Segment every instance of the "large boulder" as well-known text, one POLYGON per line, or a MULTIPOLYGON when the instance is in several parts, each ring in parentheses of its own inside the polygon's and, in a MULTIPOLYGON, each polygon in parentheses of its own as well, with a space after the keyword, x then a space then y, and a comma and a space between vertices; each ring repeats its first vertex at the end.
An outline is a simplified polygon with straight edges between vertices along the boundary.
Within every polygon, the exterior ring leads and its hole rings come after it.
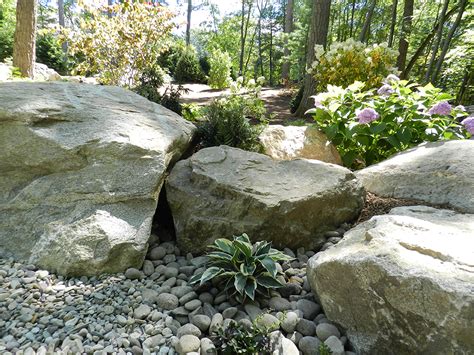
POLYGON ((474 215, 457 213, 449 210, 440 210, 424 206, 394 208, 388 215, 377 216, 347 232, 342 241, 333 247, 309 259, 307 270, 308 279, 328 318, 347 330, 347 336, 360 354, 469 354, 474 348, 474 248, 474 215))
POLYGON ((342 160, 336 148, 330 143, 325 135, 315 127, 309 126, 294 126, 268 125, 262 132, 259 137, 265 153, 275 159, 282 160, 290 160, 300 158, 320 160, 329 163, 342 165, 342 160))
POLYGON ((353 219, 357 218, 363 205, 364 191, 361 185, 349 170, 339 166, 314 160, 275 161, 268 156, 225 146, 205 148, 190 158, 175 165, 166 183, 166 193, 173 216, 178 244, 183 252, 199 252, 205 250, 206 246, 218 238, 228 238, 245 232, 254 240, 270 240, 278 247, 315 247, 324 242, 323 233, 353 219))
POLYGON ((364 169, 356 173, 357 177, 361 180, 366 190, 380 196, 407 199, 413 199, 436 205, 446 205, 467 213, 474 213, 474 140, 456 140, 432 143, 426 143, 402 153, 380 163, 364 169))
POLYGON ((122 271, 128 267, 139 267, 145 255, 158 197, 168 166, 179 158, 188 147, 196 128, 174 113, 122 88, 79 84, 14 82, 0 84, 0 208, 0 257, 13 257, 65 275, 89 275, 122 271))

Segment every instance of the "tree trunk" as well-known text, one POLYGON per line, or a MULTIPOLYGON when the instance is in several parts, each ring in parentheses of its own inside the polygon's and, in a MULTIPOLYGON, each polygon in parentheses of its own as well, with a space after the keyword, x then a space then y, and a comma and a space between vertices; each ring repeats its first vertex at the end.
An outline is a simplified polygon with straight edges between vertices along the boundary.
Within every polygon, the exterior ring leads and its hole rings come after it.
POLYGON ((273 86, 273 16, 273 5, 270 5, 270 31, 270 35, 269 54, 269 78, 270 86, 273 86))
POLYGON ((352 3, 351 14, 350 29, 350 33, 349 35, 352 39, 353 34, 354 24, 355 8, 356 4, 356 0, 353 0, 352 3))
POLYGON ((440 56, 437 61, 436 66, 431 77, 431 83, 435 83, 439 74, 450 44, 453 36, 458 27, 460 23, 465 9, 467 4, 467 0, 460 0, 460 5, 458 14, 445 39, 443 43, 443 47, 440 56))
POLYGON ((187 18, 186 31, 186 45, 189 46, 190 44, 190 39, 191 21, 191 16, 193 8, 192 5, 192 0, 188 0, 187 18))
MULTIPOLYGON (((60 25, 63 29, 65 27, 65 23, 64 4, 64 0, 58 0, 58 19, 59 27, 60 25)), ((68 47, 68 45, 66 41, 65 40, 62 44, 62 48, 64 53, 67 53, 68 47)))
POLYGON ((399 43, 399 55, 397 59, 397 66, 400 71, 403 71, 405 67, 408 50, 409 43, 408 41, 411 31, 413 14, 414 0, 405 0, 404 5, 403 17, 399 43))
POLYGON ((239 70, 239 76, 243 76, 245 49, 245 44, 247 36, 248 29, 250 18, 252 7, 250 2, 248 11, 247 15, 247 19, 246 17, 245 10, 245 5, 247 0, 241 0, 242 2, 241 12, 242 11, 241 17, 240 40, 240 47, 239 70))
MULTIPOLYGON (((439 27, 444 25, 444 23, 437 22, 429 34, 424 38, 419 47, 412 57, 401 75, 402 78, 406 78, 410 72, 416 62, 423 53, 425 48, 427 47, 432 39, 435 35, 439 27)), ((445 16, 445 21, 447 21, 455 12, 458 8, 456 4, 445 16)))
POLYGON ((370 25, 373 15, 376 4, 376 0, 373 0, 369 9, 366 15, 366 18, 362 29, 359 37, 359 41, 362 42, 367 42, 368 40, 369 31, 370 25))
MULTIPOLYGON (((294 4, 294 0, 288 0, 286 8, 285 16, 284 33, 288 36, 293 30, 293 22, 294 4)), ((288 40, 289 39, 285 38, 284 45, 284 60, 281 71, 282 71, 281 78, 283 82, 288 81, 289 77, 290 68, 290 64, 289 59, 290 51, 288 47, 288 40)))
POLYGON ((16 27, 14 37, 13 60, 13 65, 19 68, 21 75, 25 77, 34 78, 35 47, 36 37, 36 20, 37 4, 36 0, 18 0, 16 10, 16 27))
MULTIPOLYGON (((307 42, 307 49, 306 66, 308 70, 310 68, 315 59, 315 44, 326 46, 329 26, 330 12, 331 0, 315 0, 313 4, 311 22, 307 42)), ((316 84, 312 75, 306 72, 303 82, 304 87, 303 96, 299 106, 295 114, 296 116, 303 117, 305 113, 312 105, 310 97, 315 94, 315 90, 316 84)))
POLYGON ((430 60, 427 66, 425 75, 424 80, 425 83, 428 83, 431 77, 432 71, 433 73, 433 68, 438 51, 441 43, 443 32, 443 25, 445 21, 446 14, 449 3, 449 0, 444 0, 443 7, 440 14, 438 23, 443 24, 438 27, 435 40, 433 44, 430 60))
POLYGON ((388 46, 391 47, 393 46, 395 31, 397 16, 397 14, 398 0, 393 0, 392 6, 391 21, 389 37, 388 42, 388 46))

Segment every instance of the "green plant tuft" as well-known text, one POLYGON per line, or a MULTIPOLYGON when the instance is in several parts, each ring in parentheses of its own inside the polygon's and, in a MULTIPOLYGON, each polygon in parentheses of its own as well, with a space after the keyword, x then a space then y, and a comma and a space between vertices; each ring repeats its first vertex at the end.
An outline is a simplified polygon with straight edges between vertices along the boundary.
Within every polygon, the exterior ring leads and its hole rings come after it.
POLYGON ((233 237, 233 241, 226 239, 218 239, 209 247, 213 250, 207 254, 209 259, 206 269, 202 273, 194 275, 190 280, 190 284, 202 284, 208 281, 214 280, 224 288, 228 292, 235 297, 242 303, 249 299, 254 300, 256 293, 266 295, 270 289, 274 289, 283 286, 278 280, 279 272, 276 265, 277 262, 282 261, 291 260, 290 257, 271 247, 271 243, 264 241, 260 241, 252 244, 245 233, 240 236, 233 237))

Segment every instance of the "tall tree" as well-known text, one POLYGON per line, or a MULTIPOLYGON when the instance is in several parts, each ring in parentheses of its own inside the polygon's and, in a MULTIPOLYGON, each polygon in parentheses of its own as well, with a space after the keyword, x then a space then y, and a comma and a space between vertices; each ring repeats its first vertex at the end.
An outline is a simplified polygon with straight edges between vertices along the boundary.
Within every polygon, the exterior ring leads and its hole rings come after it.
POLYGON ((249 25, 250 23, 250 18, 252 11, 253 0, 241 0, 241 15, 240 38, 240 45, 239 68, 239 75, 243 75, 244 73, 245 44, 247 39, 249 25), (248 9, 246 13, 246 6, 248 2, 248 9))
MULTIPOLYGON (((65 27, 65 19, 64 4, 64 0, 58 0, 58 21, 59 25, 63 28, 65 27)), ((62 48, 64 53, 68 52, 67 51, 67 43, 65 40, 62 44, 62 48)))
POLYGON ((370 7, 367 12, 365 20, 359 37, 359 41, 362 42, 367 42, 368 40, 369 34, 369 30, 372 19, 376 4, 376 0, 372 0, 370 7))
MULTIPOLYGON (((426 70, 424 80, 426 83, 430 80, 432 72, 433 72, 433 68, 438 51, 441 43, 443 32, 443 26, 439 26, 437 30, 436 37, 433 44, 432 49, 431 57, 426 70)), ((440 14, 438 22, 442 24, 444 23, 449 3, 449 0, 444 0, 443 7, 440 14)))
POLYGON ((404 5, 402 24, 399 42, 399 55, 397 59, 397 66, 399 70, 403 71, 405 67, 408 51, 409 42, 408 41, 411 32, 412 24, 413 12, 414 4, 414 0, 405 0, 404 5))
POLYGON ((393 0, 391 11, 391 19, 389 37, 388 42, 388 46, 391 47, 393 46, 395 31, 396 24, 397 18, 397 14, 398 0, 393 0))
MULTIPOLYGON (((294 4, 294 0, 288 0, 286 5, 285 14, 284 33, 289 36, 293 29, 293 24, 294 4)), ((282 65, 281 73, 281 77, 282 81, 287 81, 289 77, 290 62, 288 58, 290 54, 290 51, 288 47, 288 38, 289 37, 285 37, 284 46, 284 56, 285 58, 282 65)))
POLYGON ((22 76, 33 78, 34 76, 35 49, 36 37, 36 22, 37 4, 36 0, 18 0, 16 10, 16 25, 14 37, 13 60, 13 65, 19 68, 22 76))
POLYGON ((450 28, 443 42, 442 50, 438 59, 431 78, 431 82, 435 83, 439 74, 446 55, 450 45, 452 39, 461 21, 465 9, 467 5, 467 0, 460 0, 460 5, 458 13, 456 18, 454 22, 450 28))
MULTIPOLYGON (((329 27, 330 14, 331 0, 314 0, 312 10, 311 22, 307 40, 307 46, 306 67, 310 68, 315 59, 315 45, 321 45, 326 46, 329 27)), ((297 116, 302 117, 305 113, 312 105, 310 96, 315 94, 315 82, 313 77, 310 73, 306 72, 303 82, 303 87, 304 87, 302 99, 298 108, 295 114, 297 116)))
POLYGON ((191 17, 193 8, 192 4, 192 0, 188 0, 187 5, 188 3, 187 14, 186 35, 186 45, 190 46, 190 42, 191 24, 191 17))

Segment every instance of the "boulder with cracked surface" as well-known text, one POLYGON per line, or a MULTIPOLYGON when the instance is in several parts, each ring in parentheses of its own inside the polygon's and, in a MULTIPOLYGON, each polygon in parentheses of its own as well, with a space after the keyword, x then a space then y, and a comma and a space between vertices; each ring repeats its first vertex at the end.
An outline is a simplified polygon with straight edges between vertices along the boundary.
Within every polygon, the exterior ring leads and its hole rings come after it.
POLYGON ((347 330, 347 336, 358 352, 365 354, 409 354, 415 353, 438 354, 467 354, 474 349, 474 251, 474 215, 422 206, 393 208, 388 215, 376 216, 347 232, 342 241, 335 246, 311 258, 307 266, 308 279, 328 318, 347 330))
POLYGON ((188 147, 195 131, 195 126, 170 111, 127 90, 115 87, 60 83, 9 82, 0 84, 0 202, 0 256, 16 258, 64 275, 91 275, 120 272, 130 267, 140 268, 147 250, 147 244, 159 194, 168 166, 177 160, 188 147))
POLYGON ((359 215, 364 202, 365 192, 351 171, 345 168, 315 160, 276 161, 265 155, 246 151, 225 146, 202 149, 187 160, 178 162, 172 170, 166 184, 167 198, 173 215, 178 245, 183 252, 201 252, 216 239, 247 233, 251 239, 272 241, 274 246, 296 248, 301 247, 310 248, 320 246, 325 240, 323 233, 335 228, 345 222, 351 221, 359 215))

